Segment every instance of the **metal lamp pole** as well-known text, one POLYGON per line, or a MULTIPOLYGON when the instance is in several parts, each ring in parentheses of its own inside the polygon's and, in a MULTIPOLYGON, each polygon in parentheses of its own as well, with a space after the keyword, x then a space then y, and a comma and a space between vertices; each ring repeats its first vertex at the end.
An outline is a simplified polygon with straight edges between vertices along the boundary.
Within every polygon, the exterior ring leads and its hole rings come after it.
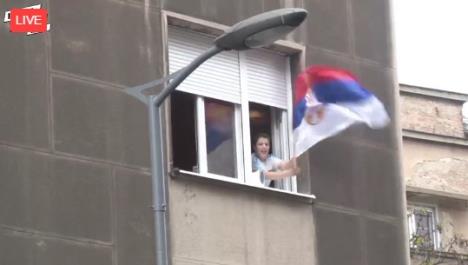
POLYGON ((155 233, 157 257, 157 264, 169 264, 167 246, 167 219, 165 214, 167 209, 166 192, 166 187, 163 161, 162 142, 161 104, 175 89, 182 81, 202 63, 212 56, 222 51, 217 47, 213 47, 198 57, 186 67, 181 70, 175 77, 170 84, 161 91, 159 95, 155 95, 149 96, 148 104, 150 133, 151 153, 152 176, 153 202, 155 214, 155 233))
POLYGON ((205 61, 223 50, 216 46, 214 46, 199 56, 187 66, 177 72, 169 77, 154 81, 144 85, 127 89, 126 92, 144 102, 148 107, 149 129, 152 177, 153 204, 155 228, 156 252, 156 264, 169 264, 168 257, 167 242, 168 242, 166 213, 167 209, 165 176, 162 149, 163 143, 162 138, 161 105, 164 101, 186 77, 205 61), (143 90, 157 85, 167 81, 171 82, 158 94, 145 96, 141 93, 143 90))

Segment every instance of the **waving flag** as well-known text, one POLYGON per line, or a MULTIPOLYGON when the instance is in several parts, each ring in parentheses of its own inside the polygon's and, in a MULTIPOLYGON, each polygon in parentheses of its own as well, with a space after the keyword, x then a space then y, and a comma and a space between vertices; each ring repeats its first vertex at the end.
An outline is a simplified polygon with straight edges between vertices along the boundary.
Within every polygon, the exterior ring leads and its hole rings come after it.
POLYGON ((296 157, 301 154, 321 140, 339 133, 354 123, 365 123, 371 128, 375 129, 382 128, 388 124, 390 120, 386 111, 383 105, 372 93, 361 86, 357 80, 351 73, 347 71, 326 66, 310 66, 303 72, 299 74, 295 82, 295 95, 293 125, 294 129, 295 153, 296 157))

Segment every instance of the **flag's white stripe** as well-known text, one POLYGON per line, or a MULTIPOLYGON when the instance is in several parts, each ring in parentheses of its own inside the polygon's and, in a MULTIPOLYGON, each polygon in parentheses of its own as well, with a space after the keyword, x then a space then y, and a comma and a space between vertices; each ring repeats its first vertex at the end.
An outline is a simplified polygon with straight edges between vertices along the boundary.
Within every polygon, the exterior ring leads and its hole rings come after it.
POLYGON ((339 105, 344 107, 359 115, 370 128, 374 129, 383 128, 389 123, 390 119, 383 105, 375 96, 372 96, 358 103, 339 103, 339 105))
POLYGON ((364 122, 356 114, 341 106, 334 104, 328 104, 324 107, 325 111, 323 120, 316 124, 312 125, 308 124, 304 119, 301 123, 294 131, 295 151, 295 156, 298 156, 323 139, 333 136, 345 129, 355 122, 364 122))
POLYGON ((298 127, 294 131, 295 151, 294 149, 295 156, 298 156, 317 143, 324 139, 335 135, 347 128, 354 123, 365 123, 370 127, 374 129, 386 126, 390 120, 386 111, 382 103, 376 98, 373 96, 365 100, 357 103, 335 104, 327 104, 323 106, 325 111, 323 120, 313 125, 309 124, 303 119, 298 127))

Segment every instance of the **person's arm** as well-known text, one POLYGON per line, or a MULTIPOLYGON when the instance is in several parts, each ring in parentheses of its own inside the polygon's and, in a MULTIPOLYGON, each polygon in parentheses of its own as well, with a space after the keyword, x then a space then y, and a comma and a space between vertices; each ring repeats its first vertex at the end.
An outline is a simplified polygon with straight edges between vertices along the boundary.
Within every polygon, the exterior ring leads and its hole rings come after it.
POLYGON ((291 169, 287 169, 279 171, 271 171, 263 172, 264 176, 269 179, 272 180, 279 180, 288 177, 296 175, 299 172, 297 167, 296 169, 290 168, 291 169))
POLYGON ((279 162, 278 167, 279 169, 284 170, 289 169, 293 169, 298 170, 297 162, 296 157, 293 157, 293 158, 287 161, 283 161, 279 162))

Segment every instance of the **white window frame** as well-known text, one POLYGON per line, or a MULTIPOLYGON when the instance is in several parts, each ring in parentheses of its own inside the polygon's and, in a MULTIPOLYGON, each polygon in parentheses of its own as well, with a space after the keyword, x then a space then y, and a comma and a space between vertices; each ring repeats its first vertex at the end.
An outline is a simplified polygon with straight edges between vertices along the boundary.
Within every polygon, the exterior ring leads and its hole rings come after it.
POLYGON ((205 98, 201 96, 196 96, 196 116, 197 120, 195 121, 196 127, 197 149, 197 153, 199 168, 199 173, 205 175, 215 178, 232 181, 234 179, 240 179, 243 183, 244 179, 243 162, 242 149, 243 149, 241 137, 241 122, 240 107, 238 104, 227 102, 234 105, 234 136, 236 152, 236 165, 237 178, 211 173, 208 170, 208 157, 206 137, 206 130, 205 107, 205 98))
MULTIPOLYGON (((271 139, 274 150, 271 150, 273 154, 283 159, 290 159, 293 154, 291 146, 292 146, 292 91, 290 65, 290 59, 287 55, 285 62, 286 79, 288 80, 286 88, 287 92, 287 106, 286 110, 282 110, 274 106, 265 105, 275 109, 272 113, 271 119, 273 122, 272 126, 271 139), (276 117, 278 110, 281 111, 281 118, 276 117), (278 126, 277 122, 282 121, 284 122, 278 126)), ((241 52, 239 54, 239 58, 241 94, 242 133, 243 142, 249 144, 246 146, 250 146, 251 140, 249 106, 248 88, 246 74, 245 58, 246 54, 241 52)), ((244 182, 248 183, 252 183, 254 182, 248 179, 257 177, 252 173, 251 152, 250 148, 244 148, 244 172, 244 182)), ((291 177, 283 180, 281 182, 285 190, 297 192, 296 176, 291 177)))
MULTIPOLYGON (((441 247, 441 235, 437 227, 439 221, 438 214, 438 209, 437 205, 430 204, 416 203, 417 204, 412 203, 408 203, 407 209, 413 213, 413 210, 417 209, 432 213, 432 241, 434 250, 439 250, 441 247)), ((417 226, 414 213, 407 216, 408 226, 408 230, 410 239, 414 233, 415 234, 417 230, 417 226)), ((410 247, 414 247, 411 244, 410 247)))
MULTIPOLYGON (((225 176, 208 172, 206 133, 205 108, 204 97, 196 95, 196 122, 197 152, 199 167, 199 173, 214 178, 230 181, 237 181, 243 183, 250 183, 248 177, 255 177, 252 171, 250 144, 251 140, 249 109, 248 89, 246 83, 245 72, 246 70, 242 62, 245 54, 240 52, 239 58, 241 93, 241 104, 229 103, 234 105, 235 109, 235 133, 234 137, 236 145, 236 168, 237 176, 233 177, 225 176)), ((292 126, 292 106, 289 106, 292 99, 291 82, 287 82, 288 98, 288 109, 281 109, 273 106, 265 105, 275 109, 272 112, 272 130, 271 139, 274 150, 272 150, 275 155, 283 159, 290 159, 292 154, 291 146, 292 126)), ((296 176, 281 180, 281 188, 288 191, 297 192, 296 176)), ((285 65, 286 76, 287 80, 291 80, 291 76, 289 64, 290 60, 286 56, 285 65)))
MULTIPOLYGON (((197 119, 196 123, 197 151, 197 155, 199 171, 199 175, 225 181, 248 185, 247 178, 252 175, 251 153, 250 146, 250 125, 248 93, 245 89, 246 84, 243 72, 242 63, 239 63, 240 70, 241 102, 240 104, 233 103, 235 107, 235 138, 237 177, 222 176, 208 172, 206 133, 206 125, 204 113, 204 100, 202 96, 196 96, 196 113, 197 119)), ((304 54, 305 47, 296 43, 285 41, 277 41, 273 46, 272 50, 287 56, 285 72, 286 71, 287 108, 282 113, 282 124, 280 133, 283 137, 280 150, 282 159, 288 159, 292 157, 293 153, 292 145, 293 141, 292 124, 292 84, 290 62, 290 56, 294 54, 304 54)), ((164 10, 162 18, 163 22, 165 35, 168 36, 169 26, 177 26, 189 29, 196 32, 203 28, 202 32, 209 32, 215 35, 222 33, 228 27, 223 25, 164 10)), ((297 193, 297 181, 295 175, 289 180, 287 185, 288 189, 283 191, 297 193)), ((181 172, 193 175, 197 175, 195 171, 181 172)), ((167 47, 168 38, 165 39, 165 46, 167 47)), ((244 53, 239 53, 239 62, 242 55, 244 53)), ((277 110, 280 108, 269 106, 277 110)), ((164 60, 168 62, 168 56, 164 60)), ((302 55, 301 60, 304 59, 302 55)))

